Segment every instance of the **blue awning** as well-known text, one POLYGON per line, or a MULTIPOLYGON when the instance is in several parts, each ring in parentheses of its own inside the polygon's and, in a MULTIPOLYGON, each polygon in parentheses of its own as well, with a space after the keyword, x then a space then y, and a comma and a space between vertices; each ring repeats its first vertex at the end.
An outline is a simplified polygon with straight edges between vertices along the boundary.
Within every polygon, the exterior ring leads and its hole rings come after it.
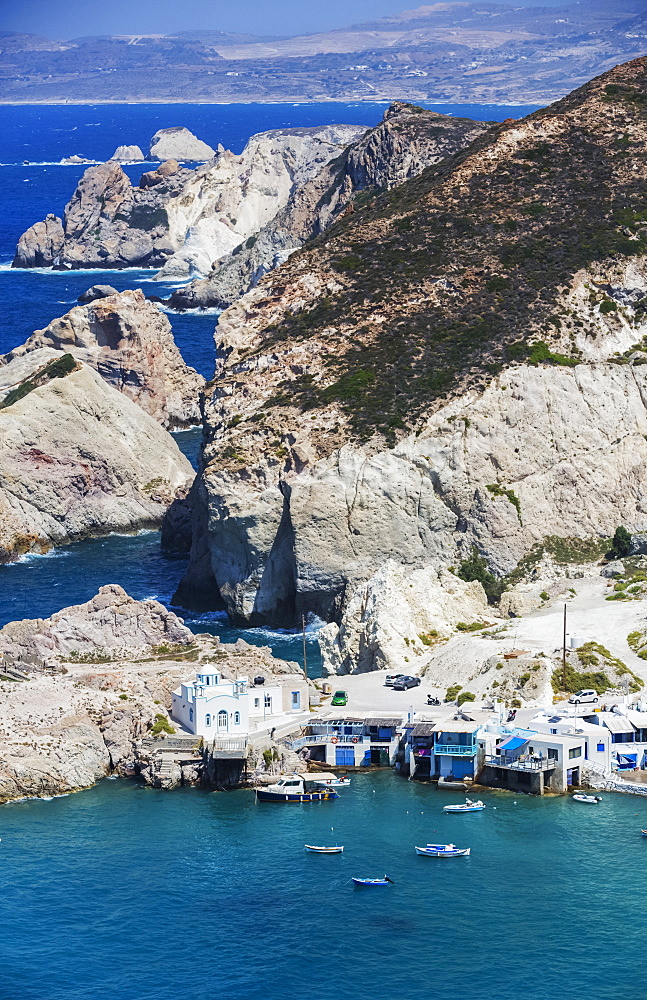
POLYGON ((518 737, 511 737, 503 743, 498 746, 497 750, 503 750, 510 751, 518 749, 528 743, 529 740, 518 737))
POLYGON ((636 767, 637 761, 637 754, 618 754, 618 760, 619 764, 627 766, 636 767))

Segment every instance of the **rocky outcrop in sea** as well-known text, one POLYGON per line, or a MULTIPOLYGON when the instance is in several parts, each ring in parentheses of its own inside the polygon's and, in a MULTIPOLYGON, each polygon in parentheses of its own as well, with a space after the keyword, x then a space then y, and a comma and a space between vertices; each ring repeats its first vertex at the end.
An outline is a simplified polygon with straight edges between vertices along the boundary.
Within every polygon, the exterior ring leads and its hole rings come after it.
POLYGON ((293 190, 317 174, 324 165, 338 157, 348 143, 366 130, 344 125, 309 129, 278 130, 253 136, 239 157, 222 148, 211 161, 193 170, 180 166, 176 157, 168 159, 155 170, 144 173, 136 187, 114 159, 86 170, 61 220, 54 215, 31 227, 21 236, 13 263, 15 267, 53 266, 60 268, 121 268, 133 266, 163 268, 163 277, 185 277, 210 271, 212 263, 252 238, 287 202, 293 190))
POLYGON ((11 561, 28 552, 46 552, 52 547, 88 537, 158 526, 170 504, 192 481, 193 469, 171 436, 150 414, 102 379, 96 371, 67 353, 41 347, 0 366, 0 561, 11 561))
POLYGON ((81 297, 87 304, 77 306, 64 316, 54 320, 44 329, 34 332, 25 343, 0 359, 0 366, 41 348, 69 352, 79 361, 95 369, 104 380, 140 406, 159 423, 168 429, 181 428, 201 423, 199 397, 204 385, 204 379, 184 362, 175 344, 171 327, 165 315, 138 290, 129 290, 119 293, 109 286, 94 286, 81 297))
POLYGON ((149 155, 151 159, 164 161, 170 159, 181 161, 204 162, 213 158, 216 151, 206 143, 199 139, 186 127, 174 126, 158 130, 152 138, 149 147, 149 155))

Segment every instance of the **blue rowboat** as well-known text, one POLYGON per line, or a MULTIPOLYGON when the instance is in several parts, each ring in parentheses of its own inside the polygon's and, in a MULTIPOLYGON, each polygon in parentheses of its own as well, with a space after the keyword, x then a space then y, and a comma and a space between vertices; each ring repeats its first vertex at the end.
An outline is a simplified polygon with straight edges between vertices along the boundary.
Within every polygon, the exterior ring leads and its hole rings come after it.
POLYGON ((385 877, 369 879, 352 877, 352 882, 358 886, 384 886, 390 884, 394 884, 392 880, 387 876, 383 876, 385 877))

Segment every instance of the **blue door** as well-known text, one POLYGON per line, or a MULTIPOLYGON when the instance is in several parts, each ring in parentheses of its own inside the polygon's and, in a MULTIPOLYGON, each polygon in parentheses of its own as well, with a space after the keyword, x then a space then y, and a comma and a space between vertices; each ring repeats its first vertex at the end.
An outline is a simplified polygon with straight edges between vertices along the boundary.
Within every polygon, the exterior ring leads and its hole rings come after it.
POLYGON ((354 749, 351 747, 336 747, 336 758, 335 762, 337 766, 354 766, 355 761, 354 758, 354 749))

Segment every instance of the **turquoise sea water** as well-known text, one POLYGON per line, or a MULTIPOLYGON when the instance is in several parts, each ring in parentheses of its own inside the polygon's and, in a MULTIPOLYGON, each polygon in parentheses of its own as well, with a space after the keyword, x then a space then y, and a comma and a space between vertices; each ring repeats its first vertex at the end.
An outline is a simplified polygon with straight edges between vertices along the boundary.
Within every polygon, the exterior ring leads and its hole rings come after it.
POLYGON ((448 794, 383 771, 356 776, 335 802, 306 805, 256 805, 253 793, 155 792, 123 781, 107 781, 92 790, 60 799, 12 804, 1 809, 0 878, 0 925, 3 929, 1 1000, 357 1000, 396 997, 406 1000, 556 1000, 641 1000, 646 996, 647 966, 642 942, 647 884, 647 840, 638 835, 647 822, 647 801, 608 794, 598 807, 579 806, 567 798, 541 800, 487 792, 485 813, 450 817, 440 812, 448 794), (432 841, 472 847, 470 858, 440 859, 416 857, 413 845, 432 841), (396 885, 373 889, 354 889, 349 878, 389 874, 396 885), (318 856, 304 852, 304 843, 345 845, 344 855, 318 856))

